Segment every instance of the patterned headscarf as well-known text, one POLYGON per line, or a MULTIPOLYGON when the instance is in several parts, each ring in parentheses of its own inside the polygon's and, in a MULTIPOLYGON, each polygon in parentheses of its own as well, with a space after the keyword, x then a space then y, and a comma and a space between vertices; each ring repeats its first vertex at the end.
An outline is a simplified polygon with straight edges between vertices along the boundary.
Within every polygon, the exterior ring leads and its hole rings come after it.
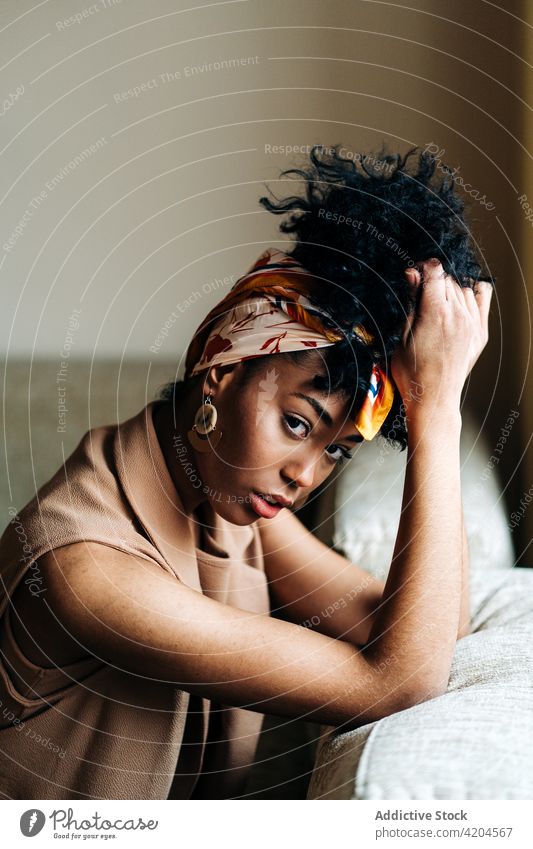
MULTIPOLYGON (((235 284, 227 295, 209 313, 196 331, 187 351, 185 365, 185 379, 215 365, 236 363, 254 357, 329 346, 346 338, 346 334, 328 313, 315 306, 307 297, 322 288, 320 282, 298 262, 283 251, 271 247, 261 254, 248 271, 235 284)), ((370 440, 378 433, 392 405, 395 385, 378 365, 374 364, 370 379, 370 386, 362 406, 355 414, 354 424, 365 439, 370 440)), ((373 342, 374 336, 358 324, 351 331, 366 344, 373 342)))

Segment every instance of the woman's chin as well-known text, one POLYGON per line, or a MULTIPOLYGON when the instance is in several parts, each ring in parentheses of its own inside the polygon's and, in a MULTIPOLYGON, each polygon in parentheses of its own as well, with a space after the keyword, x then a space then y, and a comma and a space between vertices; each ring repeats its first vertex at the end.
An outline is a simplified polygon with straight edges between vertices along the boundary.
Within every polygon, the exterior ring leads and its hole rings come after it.
POLYGON ((210 500, 213 509, 220 517, 229 522, 239 526, 244 526, 249 525, 256 521, 259 517, 244 500, 240 503, 234 503, 215 498, 210 500))

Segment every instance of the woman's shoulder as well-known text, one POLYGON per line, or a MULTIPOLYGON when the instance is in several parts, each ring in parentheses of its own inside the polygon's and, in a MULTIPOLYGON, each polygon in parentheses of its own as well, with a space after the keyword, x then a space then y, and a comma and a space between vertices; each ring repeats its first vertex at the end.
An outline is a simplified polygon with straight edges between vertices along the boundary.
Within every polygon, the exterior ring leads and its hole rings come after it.
MULTIPOLYGON (((122 425, 113 424, 99 426, 86 431, 73 451, 53 476, 39 488, 30 501, 19 510, 9 508, 10 520, 0 538, 0 568, 2 572, 4 590, 0 596, 9 595, 25 572, 46 553, 64 546, 90 540, 122 550, 127 553, 151 559, 164 566, 166 562, 147 530, 146 513, 151 499, 149 471, 142 455, 142 439, 138 438, 139 448, 135 451, 125 450, 126 459, 120 469, 116 458, 120 448, 119 429, 122 425), (129 488, 127 493, 124 483, 126 477, 129 488)), ((5 601, 0 597, 0 610, 5 601)), ((143 453, 149 457, 149 449, 143 453)), ((137 419, 142 418, 142 410, 137 419)))
POLYGON ((127 492, 141 487, 150 488, 150 476, 144 460, 151 455, 149 445, 139 434, 145 409, 123 422, 96 426, 85 432, 74 449, 50 479, 40 486, 27 504, 20 511, 11 510, 11 523, 19 523, 28 532, 40 534, 44 529, 53 548, 65 543, 68 536, 75 532, 81 540, 86 532, 100 532, 101 538, 120 537, 141 531, 137 507, 127 492))
POLYGON ((67 605, 71 605, 75 594, 81 615, 86 615, 94 598, 99 597, 107 599, 108 604, 123 603, 124 595, 120 583, 112 578, 122 573, 125 581, 135 568, 142 568, 145 574, 154 575, 158 564, 142 556, 126 552, 111 545, 88 541, 79 541, 45 552, 36 562, 42 581, 43 595, 38 598, 34 597, 23 582, 19 583, 11 599, 9 610, 9 625, 18 648, 31 663, 43 668, 61 668, 85 659, 92 654, 74 635, 68 625, 67 605))

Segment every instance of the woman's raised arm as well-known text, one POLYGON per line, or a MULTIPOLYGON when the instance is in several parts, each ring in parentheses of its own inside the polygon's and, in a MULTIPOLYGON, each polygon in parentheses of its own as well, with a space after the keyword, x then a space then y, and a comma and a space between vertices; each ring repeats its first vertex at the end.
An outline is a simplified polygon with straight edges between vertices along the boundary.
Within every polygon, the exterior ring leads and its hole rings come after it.
POLYGON ((426 691, 428 698, 446 690, 457 638, 462 584, 462 524, 459 445, 460 441, 461 418, 458 406, 436 408, 432 417, 413 414, 409 423, 408 451, 401 516, 392 562, 382 598, 364 650, 366 658, 378 662, 387 656, 395 656, 400 663, 407 655, 412 677, 411 686, 426 691))
POLYGON ((380 606, 364 649, 366 659, 375 661, 393 655, 404 661, 407 653, 413 672, 415 689, 427 687, 428 695, 446 690, 457 637, 461 606, 463 546, 463 527, 460 476, 460 397, 465 380, 488 339, 488 316, 492 287, 483 283, 476 294, 470 289, 461 289, 452 277, 445 275, 440 263, 425 262, 426 279, 420 292, 418 308, 407 328, 401 345, 393 357, 393 374, 405 405, 408 424, 408 454, 400 523, 391 566, 380 606))

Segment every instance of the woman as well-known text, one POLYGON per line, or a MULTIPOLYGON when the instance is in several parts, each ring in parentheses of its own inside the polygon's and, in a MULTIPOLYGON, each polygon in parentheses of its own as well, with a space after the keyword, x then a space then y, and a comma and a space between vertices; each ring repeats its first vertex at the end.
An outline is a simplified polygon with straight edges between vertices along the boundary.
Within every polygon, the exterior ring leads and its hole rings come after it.
POLYGON ((125 423, 89 430, 64 466, 11 521, 1 540, 2 595, 0 606, 1 792, 8 798, 227 798, 242 795, 265 712, 347 728, 370 722, 445 691, 457 637, 468 633, 467 550, 462 521, 459 460, 460 398, 464 382, 487 340, 491 285, 482 281, 467 239, 458 235, 462 209, 450 183, 430 187, 434 166, 423 153, 413 176, 398 156, 392 176, 359 171, 336 153, 324 161, 313 148, 305 198, 263 204, 275 212, 299 210, 281 229, 299 236, 292 253, 267 249, 199 327, 187 351, 185 376, 125 423), (349 455, 355 444, 379 434, 408 449, 402 516, 389 577, 384 585, 309 534, 294 513, 349 455), (367 223, 399 245, 398 227, 408 251, 420 246, 414 266, 369 228, 340 229, 339 219, 362 209, 367 223))

